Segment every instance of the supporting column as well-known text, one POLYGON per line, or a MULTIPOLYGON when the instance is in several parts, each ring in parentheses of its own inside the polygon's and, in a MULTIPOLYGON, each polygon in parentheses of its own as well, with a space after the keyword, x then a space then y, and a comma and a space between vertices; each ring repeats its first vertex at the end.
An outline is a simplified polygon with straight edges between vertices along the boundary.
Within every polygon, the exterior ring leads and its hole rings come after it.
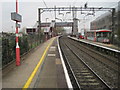
POLYGON ((72 9, 73 13, 73 35, 78 35, 78 25, 77 12, 77 8, 73 7, 72 9))

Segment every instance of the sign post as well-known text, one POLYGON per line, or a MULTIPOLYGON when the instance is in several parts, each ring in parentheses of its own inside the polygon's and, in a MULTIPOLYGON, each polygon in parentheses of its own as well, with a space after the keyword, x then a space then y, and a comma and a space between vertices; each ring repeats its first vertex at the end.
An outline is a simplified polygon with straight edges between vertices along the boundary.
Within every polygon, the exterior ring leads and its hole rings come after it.
MULTIPOLYGON (((17 66, 21 65, 20 64, 20 49, 18 41, 18 27, 16 26, 16 67, 17 66)), ((16 13, 18 13, 18 0, 16 0, 16 13)), ((16 19, 16 25, 18 24, 18 21, 16 19)))
MULTIPOLYGON (((20 49, 18 41, 18 27, 16 26, 16 65, 19 66, 20 64, 20 49)), ((18 13, 18 1, 16 0, 16 13, 18 13)), ((16 25, 18 24, 18 21, 16 21, 16 25)))
POLYGON ((18 28, 20 28, 20 24, 17 23, 22 21, 21 20, 21 18, 22 20, 21 15, 18 14, 18 0, 16 0, 16 12, 11 13, 11 19, 14 21, 16 21, 16 66, 20 66, 20 49, 18 41, 19 41, 18 36, 18 28))

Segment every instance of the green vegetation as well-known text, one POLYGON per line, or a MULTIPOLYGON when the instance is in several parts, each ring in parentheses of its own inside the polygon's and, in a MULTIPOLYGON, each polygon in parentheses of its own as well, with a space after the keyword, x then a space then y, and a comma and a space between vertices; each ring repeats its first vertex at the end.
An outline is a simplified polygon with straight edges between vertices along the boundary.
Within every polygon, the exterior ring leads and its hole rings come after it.
MULTIPOLYGON (((13 34, 3 33, 2 42, 2 66, 4 66, 10 62, 14 60, 15 60, 16 45, 15 40, 15 34, 13 34)), ((44 41, 45 40, 43 34, 42 32, 40 35, 36 34, 28 35, 24 35, 24 33, 22 37, 19 37, 19 41, 20 51, 20 55, 22 55, 30 50, 34 48, 44 41)))
POLYGON ((57 33, 62 33, 66 30, 62 27, 57 27, 56 30, 57 33))
POLYGON ((118 34, 118 38, 120 41, 120 27, 118 30, 117 36, 118 34))

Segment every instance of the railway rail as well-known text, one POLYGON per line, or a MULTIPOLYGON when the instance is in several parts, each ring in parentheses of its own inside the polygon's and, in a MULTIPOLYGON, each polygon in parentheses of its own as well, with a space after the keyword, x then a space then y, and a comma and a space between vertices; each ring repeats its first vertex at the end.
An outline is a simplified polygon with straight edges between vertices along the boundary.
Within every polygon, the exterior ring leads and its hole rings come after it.
MULTIPOLYGON (((62 52, 63 55, 66 63, 67 63, 67 66, 69 70, 68 72, 70 73, 70 77, 72 77, 73 82, 73 86, 74 86, 81 89, 82 90, 103 90, 103 89, 107 90, 111 90, 112 88, 116 88, 117 86, 116 87, 116 83, 115 81, 115 85, 113 85, 99 74, 99 73, 95 71, 97 71, 101 69, 104 69, 102 68, 97 68, 96 65, 94 65, 94 62, 92 68, 91 66, 85 59, 89 58, 91 59, 91 57, 90 56, 86 56, 88 58, 84 58, 85 56, 85 53, 84 53, 81 55, 79 54, 83 52, 82 49, 80 53, 80 50, 74 45, 79 45, 75 43, 75 40, 74 42, 66 37, 61 37, 60 40, 60 45, 62 52), (73 79, 74 77, 74 81, 73 79), (76 85, 75 83, 76 81, 76 85)), ((97 65, 98 63, 97 61, 97 64, 94 57, 95 60, 91 60, 94 61, 97 65)), ((101 64, 101 63, 99 63, 100 66, 101 64)), ((103 67, 105 66, 102 64, 103 65, 102 67, 103 67)), ((81 48, 83 48, 82 46, 81 48)), ((91 62, 90 60, 89 62, 91 62)))
POLYGON ((84 45, 80 44, 80 43, 73 40, 71 41, 72 40, 68 41, 71 42, 71 45, 77 48, 76 53, 78 53, 78 55, 82 56, 82 57, 86 63, 90 65, 93 69, 95 71, 109 84, 112 88, 117 88, 118 86, 118 81, 120 73, 119 68, 120 68, 119 64, 120 66, 119 60, 118 62, 118 58, 114 58, 114 57, 108 55, 104 55, 104 54, 92 49, 93 48, 90 48, 84 45), (73 44, 74 42, 74 46, 73 44))
POLYGON ((111 48, 103 46, 89 42, 88 42, 81 40, 77 40, 77 38, 68 37, 71 39, 76 41, 76 40, 83 45, 84 45, 98 51, 105 54, 105 55, 109 55, 116 58, 120 58, 119 55, 120 57, 120 51, 119 51, 120 49, 118 47, 119 50, 118 50, 111 48))
MULTIPOLYGON (((93 50, 93 48, 90 48, 86 46, 79 43, 80 42, 75 42, 74 40, 70 40, 70 42, 74 42, 70 44, 72 45, 79 49, 84 53, 88 55, 94 59, 95 59, 99 62, 103 64, 105 66, 106 66, 116 72, 119 72, 120 73, 119 69, 117 68, 120 68, 118 65, 120 65, 120 63, 118 59, 119 58, 112 57, 114 56, 104 55, 105 54, 98 52, 100 51, 93 50), (84 47, 82 48, 79 47, 84 47), (73 43, 74 43, 74 44, 73 45, 73 43)), ((78 53, 79 53, 79 52, 78 51, 78 53)))

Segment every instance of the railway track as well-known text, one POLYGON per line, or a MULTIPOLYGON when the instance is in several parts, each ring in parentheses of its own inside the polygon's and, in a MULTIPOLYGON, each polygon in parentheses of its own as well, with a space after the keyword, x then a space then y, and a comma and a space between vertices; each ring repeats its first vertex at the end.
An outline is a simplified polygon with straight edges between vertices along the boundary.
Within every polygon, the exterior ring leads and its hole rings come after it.
POLYGON ((77 44, 75 45, 79 45, 83 47, 91 52, 92 52, 96 55, 98 55, 106 59, 107 60, 108 60, 115 64, 120 64, 119 60, 118 62, 118 57, 114 57, 109 55, 106 55, 98 51, 96 51, 93 49, 89 47, 87 47, 77 42, 76 42, 72 39, 70 40, 75 43, 77 44))
POLYGON ((85 54, 89 55, 91 58, 95 59, 100 63, 112 70, 113 70, 115 74, 116 72, 119 73, 120 73, 119 69, 117 68, 120 68, 118 65, 120 65, 120 61, 119 63, 118 58, 110 57, 112 56, 107 56, 96 51, 91 48, 85 46, 80 44, 81 43, 76 42, 72 40, 69 40, 69 44, 70 42, 71 44, 72 45, 80 50, 85 54))
POLYGON ((115 89, 119 87, 119 78, 120 72, 119 70, 120 66, 119 68, 119 63, 114 63, 118 61, 117 57, 116 59, 113 57, 109 58, 109 57, 110 56, 106 57, 103 55, 94 50, 91 49, 93 48, 89 48, 84 45, 85 46, 81 45, 80 44, 80 43, 70 39, 67 39, 67 44, 69 44, 76 53, 83 59, 84 59, 84 60, 97 74, 106 82, 107 82, 108 85, 112 87, 110 88, 115 88, 115 89))
POLYGON ((61 37, 60 40, 60 45, 63 55, 65 59, 66 64, 67 62, 67 68, 68 66, 69 70, 68 72, 72 72, 69 74, 73 74, 69 76, 74 76, 70 79, 73 80, 73 86, 76 86, 73 88, 79 88, 81 90, 111 90, 111 87, 100 77, 99 76, 94 70, 90 67, 89 66, 78 54, 79 53, 74 52, 77 50, 75 48, 71 47, 69 43, 68 44, 68 39, 65 37, 61 37), (73 79, 74 77, 74 81, 73 79), (76 85, 75 83, 76 81, 76 85))

